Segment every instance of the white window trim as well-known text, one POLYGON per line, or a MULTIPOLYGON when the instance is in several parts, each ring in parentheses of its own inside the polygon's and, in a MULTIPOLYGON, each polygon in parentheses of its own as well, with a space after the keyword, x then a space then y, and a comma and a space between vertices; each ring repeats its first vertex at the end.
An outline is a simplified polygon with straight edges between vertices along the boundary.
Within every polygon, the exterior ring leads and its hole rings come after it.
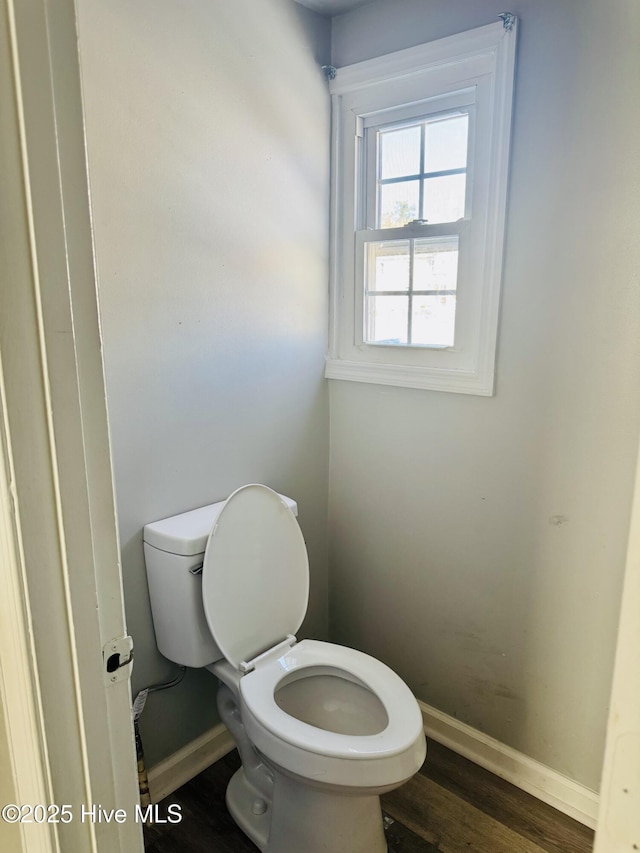
POLYGON ((507 24, 497 23, 338 69, 329 87, 332 96, 331 291, 330 342, 326 378, 491 396, 493 392, 502 270, 517 26, 517 20, 511 16, 507 24), (443 355, 443 350, 432 350, 425 358, 423 348, 413 363, 406 363, 412 347, 398 347, 401 357, 373 345, 361 345, 354 339, 356 318, 355 241, 359 165, 355 143, 369 114, 399 106, 397 92, 402 91, 400 103, 411 104, 473 85, 480 79, 491 100, 488 193, 486 200, 486 236, 483 242, 482 272, 478 278, 481 294, 477 309, 477 326, 471 340, 443 355))

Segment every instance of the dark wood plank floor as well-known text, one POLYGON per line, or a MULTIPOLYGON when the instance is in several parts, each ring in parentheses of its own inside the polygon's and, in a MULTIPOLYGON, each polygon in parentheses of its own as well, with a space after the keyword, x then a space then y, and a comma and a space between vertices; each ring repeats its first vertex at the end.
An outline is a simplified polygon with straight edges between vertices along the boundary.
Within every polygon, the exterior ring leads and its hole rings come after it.
MULTIPOLYGON (((422 769, 409 783, 382 797, 389 853, 589 853, 593 845, 593 833, 580 824, 438 744, 430 740, 427 760, 422 769)), ((227 782, 240 764, 235 750, 168 797, 159 807, 159 814, 164 817, 168 804, 180 804, 183 818, 180 824, 156 824, 145 829, 146 853, 256 853, 256 848, 236 826, 228 814, 223 800, 227 782)))

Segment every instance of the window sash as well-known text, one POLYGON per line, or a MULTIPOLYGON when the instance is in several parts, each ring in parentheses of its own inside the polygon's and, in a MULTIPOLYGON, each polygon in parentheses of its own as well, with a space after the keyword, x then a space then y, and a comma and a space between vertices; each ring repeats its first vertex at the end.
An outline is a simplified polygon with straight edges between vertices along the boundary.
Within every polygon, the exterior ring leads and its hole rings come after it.
MULTIPOLYGON (((356 285, 355 289, 354 318, 354 342, 357 347, 386 347, 428 350, 435 349, 456 351, 455 338, 453 346, 444 346, 437 344, 416 344, 412 343, 390 344, 368 341, 365 336, 366 312, 366 295, 385 295, 387 291, 371 291, 367 290, 366 260, 368 244, 378 242, 399 243, 413 240, 458 237, 458 247, 459 269, 466 266, 465 260, 467 253, 470 221, 461 220, 454 223, 444 223, 435 225, 411 224, 398 228, 364 229, 356 233, 355 242, 355 263, 354 268, 356 285)), ((413 290, 412 283, 409 291, 413 296, 443 293, 443 291, 433 291, 413 290)), ((399 291, 392 294, 400 296, 406 295, 404 291, 399 291)), ((458 311, 456 311, 456 325, 458 325, 458 311)), ((461 274, 458 270, 458 283, 461 274)), ((454 293, 459 294, 459 287, 454 293)))
POLYGON ((466 174, 464 218, 471 219, 473 177, 474 145, 476 131, 475 116, 476 86, 448 94, 446 108, 440 101, 436 107, 426 111, 424 103, 403 108, 386 110, 377 114, 375 122, 371 119, 363 121, 364 141, 358 195, 361 201, 358 206, 356 222, 367 228, 376 228, 380 194, 380 187, 415 180, 419 181, 419 207, 417 218, 423 215, 425 181, 431 178, 460 174, 466 174), (424 151, 421 149, 421 171, 413 175, 397 178, 379 179, 378 136, 379 131, 410 127, 424 122, 457 115, 468 115, 467 162, 464 168, 433 171, 424 170, 424 151))

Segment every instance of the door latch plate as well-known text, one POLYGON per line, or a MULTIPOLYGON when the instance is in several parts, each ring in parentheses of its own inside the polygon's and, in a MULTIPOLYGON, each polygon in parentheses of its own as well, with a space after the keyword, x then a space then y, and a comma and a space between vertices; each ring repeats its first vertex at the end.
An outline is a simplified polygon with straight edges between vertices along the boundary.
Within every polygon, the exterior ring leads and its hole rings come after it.
POLYGON ((104 645, 102 650, 103 658, 103 670, 106 684, 110 685, 130 678, 133 662, 133 639, 129 636, 115 638, 109 641, 104 645))

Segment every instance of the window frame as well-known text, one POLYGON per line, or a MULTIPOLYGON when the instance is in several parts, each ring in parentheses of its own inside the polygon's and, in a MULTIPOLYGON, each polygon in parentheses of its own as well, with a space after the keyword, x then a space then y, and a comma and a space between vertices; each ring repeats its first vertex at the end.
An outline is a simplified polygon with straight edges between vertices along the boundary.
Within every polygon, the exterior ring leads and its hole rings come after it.
POLYGON ((517 22, 513 17, 508 25, 497 23, 339 69, 330 84, 333 125, 332 159, 331 280, 330 344, 326 372, 327 378, 485 395, 493 395, 506 205, 517 22), (377 158, 372 163, 373 135, 378 128, 460 110, 470 113, 465 218, 455 223, 414 224, 393 228, 372 228, 372 182, 376 181, 377 158), (459 248, 455 340, 453 347, 364 342, 365 284, 364 256, 367 242, 459 235, 459 248))

